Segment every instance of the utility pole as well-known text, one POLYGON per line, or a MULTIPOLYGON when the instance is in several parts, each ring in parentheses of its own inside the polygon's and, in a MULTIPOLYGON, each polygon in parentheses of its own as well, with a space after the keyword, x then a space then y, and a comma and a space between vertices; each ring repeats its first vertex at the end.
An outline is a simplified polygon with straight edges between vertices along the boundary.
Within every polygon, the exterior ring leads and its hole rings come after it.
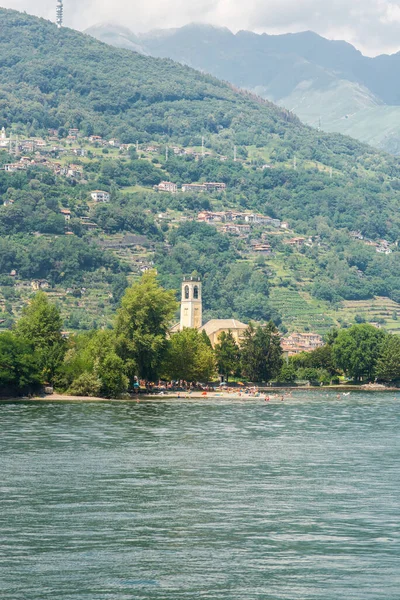
POLYGON ((235 144, 234 149, 234 162, 238 161, 237 160, 237 148, 235 144))

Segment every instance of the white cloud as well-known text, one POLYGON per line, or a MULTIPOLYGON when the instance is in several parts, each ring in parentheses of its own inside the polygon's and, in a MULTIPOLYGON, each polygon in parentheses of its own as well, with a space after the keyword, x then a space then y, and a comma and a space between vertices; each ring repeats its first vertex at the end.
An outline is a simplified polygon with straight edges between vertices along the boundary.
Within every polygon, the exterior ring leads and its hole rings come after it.
MULTIPOLYGON (((64 0, 66 24, 81 29, 102 21, 111 21, 123 24, 135 31, 145 31, 149 29, 180 26, 193 21, 225 26, 235 31, 239 29, 249 29, 254 31, 271 33, 296 32, 310 29, 332 39, 346 39, 368 54, 372 55, 382 52, 392 52, 400 50, 400 0, 245 0, 163 0, 73 0, 64 0)), ((34 13, 54 20, 56 0, 3 0, 3 6, 34 13)))

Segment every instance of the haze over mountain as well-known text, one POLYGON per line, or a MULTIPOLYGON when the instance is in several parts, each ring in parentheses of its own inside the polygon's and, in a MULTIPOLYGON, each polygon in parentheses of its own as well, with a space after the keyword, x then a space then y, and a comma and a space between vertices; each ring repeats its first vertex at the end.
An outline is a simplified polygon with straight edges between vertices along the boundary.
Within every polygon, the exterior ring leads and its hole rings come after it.
POLYGON ((400 72, 400 53, 392 55, 382 55, 375 58, 365 57, 349 43, 328 40, 310 31, 301 33, 274 36, 243 31, 233 34, 229 29, 195 24, 176 29, 160 30, 142 34, 134 34, 129 29, 110 24, 102 24, 86 30, 88 34, 112 45, 159 57, 166 57, 208 73, 258 94, 294 112, 306 123, 327 131, 344 133, 395 154, 400 154, 400 78, 395 75, 400 72))

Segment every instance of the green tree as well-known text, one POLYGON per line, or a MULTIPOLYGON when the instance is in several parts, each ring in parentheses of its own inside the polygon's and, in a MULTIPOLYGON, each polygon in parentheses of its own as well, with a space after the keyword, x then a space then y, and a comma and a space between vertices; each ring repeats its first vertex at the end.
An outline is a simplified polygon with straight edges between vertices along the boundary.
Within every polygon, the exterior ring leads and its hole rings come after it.
POLYGON ((400 336, 396 335, 389 335, 383 343, 376 367, 376 377, 380 380, 389 382, 400 380, 400 336))
MULTIPOLYGON (((60 379, 65 387, 75 390, 81 389, 89 383, 96 381, 101 385, 97 388, 96 382, 96 395, 116 398, 128 390, 129 382, 123 360, 116 353, 116 337, 114 331, 103 330, 77 336, 71 340, 71 347, 66 355, 62 371, 63 375, 60 379), (83 377, 89 375, 92 377, 83 377)), ((87 395, 93 395, 92 391, 87 395)))
POLYGON ((348 376, 353 378, 358 381, 362 378, 374 379, 378 359, 380 355, 382 345, 387 335, 386 333, 368 324, 361 324, 359 325, 354 325, 348 329, 340 330, 332 347, 332 355, 336 367, 341 370, 348 376))
POLYGON ((0 394, 5 392, 6 394, 34 391, 42 382, 41 374, 37 359, 37 355, 33 353, 31 345, 26 341, 9 332, 5 332, 0 335, 0 394))
POLYGON ((288 361, 290 362, 284 362, 279 373, 278 377, 278 381, 281 383, 291 383, 295 382, 296 378, 296 369, 292 361, 288 361))
POLYGON ((222 332, 214 349, 218 372, 219 374, 224 375, 227 381, 229 380, 229 376, 233 375, 239 371, 240 359, 240 353, 239 348, 230 330, 228 333, 222 332))
POLYGON ((33 298, 28 306, 24 308, 22 316, 16 326, 16 335, 20 337, 30 344, 37 356, 38 364, 43 376, 44 380, 53 383, 57 371, 61 365, 66 351, 66 344, 61 334, 62 328, 62 320, 59 309, 54 305, 50 303, 47 297, 43 292, 39 292, 33 298))
POLYGON ((203 335, 194 329, 186 328, 172 336, 169 342, 163 370, 166 378, 174 380, 184 380, 188 382, 197 381, 208 381, 215 375, 215 357, 212 349, 204 340, 203 335))
POLYGON ((177 310, 177 304, 174 291, 167 291, 158 285, 155 272, 150 272, 143 275, 141 279, 125 292, 121 302, 121 307, 118 311, 116 322, 117 347, 119 355, 125 362, 129 376, 132 380, 135 375, 148 381, 155 381, 159 376, 160 370, 167 348, 167 334, 173 317, 177 310))
POLYGON ((241 346, 241 361, 243 373, 252 381, 269 381, 273 378, 278 376, 282 366, 282 351, 279 333, 274 323, 270 321, 265 327, 250 325, 244 334, 241 346))

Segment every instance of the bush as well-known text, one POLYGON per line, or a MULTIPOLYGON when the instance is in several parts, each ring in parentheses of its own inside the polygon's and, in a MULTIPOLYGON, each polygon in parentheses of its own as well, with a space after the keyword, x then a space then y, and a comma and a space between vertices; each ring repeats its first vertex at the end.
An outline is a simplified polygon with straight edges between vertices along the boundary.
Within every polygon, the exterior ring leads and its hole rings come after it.
POLYGON ((68 391, 68 393, 74 396, 98 396, 101 390, 102 384, 96 375, 91 373, 85 372, 76 379, 71 386, 68 391))

